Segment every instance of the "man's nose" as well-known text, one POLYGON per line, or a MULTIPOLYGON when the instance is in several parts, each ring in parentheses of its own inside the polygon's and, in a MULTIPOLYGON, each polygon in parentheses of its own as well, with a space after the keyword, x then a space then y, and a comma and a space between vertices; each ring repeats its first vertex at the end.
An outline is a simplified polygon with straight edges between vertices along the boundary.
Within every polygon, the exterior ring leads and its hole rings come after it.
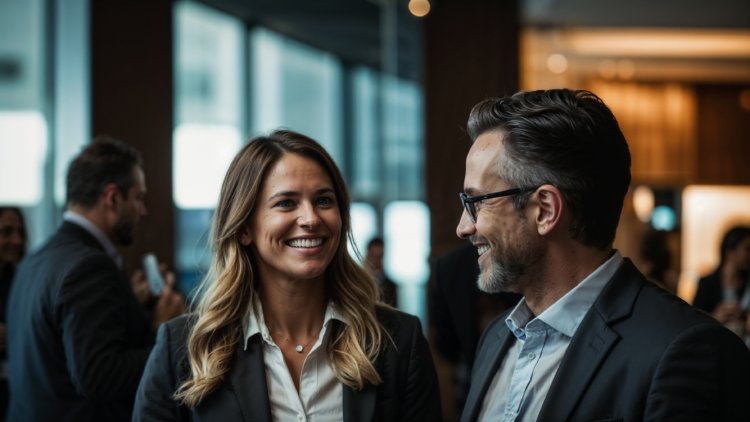
POLYGON ((465 208, 462 213, 458 224, 456 228, 456 233, 459 238, 463 239, 467 239, 475 233, 475 226, 472 222, 465 208))

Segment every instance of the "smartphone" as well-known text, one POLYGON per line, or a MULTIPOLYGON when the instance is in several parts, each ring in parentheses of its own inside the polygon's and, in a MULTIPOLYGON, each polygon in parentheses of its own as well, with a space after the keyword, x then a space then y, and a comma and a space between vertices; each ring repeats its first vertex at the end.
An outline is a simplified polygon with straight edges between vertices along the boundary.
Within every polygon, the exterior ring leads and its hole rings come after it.
POLYGON ((155 297, 161 294, 165 285, 165 282, 159 270, 158 261, 156 257, 153 253, 150 253, 143 256, 143 265, 146 277, 151 292, 155 297))

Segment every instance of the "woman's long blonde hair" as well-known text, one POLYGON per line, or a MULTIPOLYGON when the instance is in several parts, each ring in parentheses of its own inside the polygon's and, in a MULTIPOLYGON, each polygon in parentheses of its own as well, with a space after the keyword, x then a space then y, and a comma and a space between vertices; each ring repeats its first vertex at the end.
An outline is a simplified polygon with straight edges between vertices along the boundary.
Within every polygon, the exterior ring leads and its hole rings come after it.
POLYGON ((211 233, 212 260, 210 268, 197 293, 198 303, 195 322, 190 332, 187 347, 191 375, 176 391, 175 398, 186 406, 194 407, 220 386, 230 371, 233 358, 243 336, 242 327, 251 310, 258 283, 251 249, 241 245, 239 240, 244 228, 249 224, 266 176, 273 166, 286 154, 297 154, 314 160, 325 170, 332 180, 342 222, 342 236, 335 255, 325 273, 326 295, 348 319, 348 324, 335 324, 331 335, 327 336, 326 349, 336 377, 344 384, 359 391, 367 384, 378 385, 382 379, 373 365, 386 335, 376 317, 376 309, 379 291, 373 279, 348 253, 346 239, 351 239, 351 227, 349 210, 350 199, 343 177, 328 153, 315 141, 303 135, 290 131, 277 131, 266 137, 255 137, 239 152, 230 165, 222 185, 219 203, 213 219, 211 233))

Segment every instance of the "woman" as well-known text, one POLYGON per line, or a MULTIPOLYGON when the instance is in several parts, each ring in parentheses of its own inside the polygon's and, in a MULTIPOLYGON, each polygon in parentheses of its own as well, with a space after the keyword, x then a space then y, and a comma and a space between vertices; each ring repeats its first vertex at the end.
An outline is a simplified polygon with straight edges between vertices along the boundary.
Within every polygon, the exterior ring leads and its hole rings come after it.
POLYGON ((722 240, 720 248, 720 263, 713 273, 700 279, 697 291, 693 301, 694 306, 712 315, 719 321, 740 334, 746 329, 743 325, 750 327, 750 319, 746 319, 745 314, 750 308, 750 291, 747 287, 750 273, 750 227, 744 226, 735 226, 726 232, 722 240), (745 319, 746 323, 741 322, 745 319))
POLYGON ((4 418, 8 402, 8 390, 6 378, 6 335, 5 316, 7 301, 12 279, 17 265, 25 253, 27 240, 25 222, 20 208, 0 206, 0 421, 4 418))
POLYGON ((136 396, 134 420, 235 420, 258 421, 284 420, 347 421, 389 420, 440 420, 440 404, 434 366, 418 320, 377 302, 378 290, 373 278, 349 256, 346 243, 350 235, 349 197, 342 176, 329 155, 314 140, 290 131, 280 131, 253 140, 238 153, 227 171, 212 227, 213 256, 210 271, 200 287, 197 312, 162 325, 136 396))

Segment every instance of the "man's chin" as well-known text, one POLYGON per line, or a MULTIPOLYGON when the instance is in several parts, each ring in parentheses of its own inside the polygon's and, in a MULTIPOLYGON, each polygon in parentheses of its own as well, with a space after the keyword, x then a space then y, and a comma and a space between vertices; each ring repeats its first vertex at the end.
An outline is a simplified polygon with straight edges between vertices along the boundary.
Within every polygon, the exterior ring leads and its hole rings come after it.
POLYGON ((477 285, 480 290, 486 293, 498 293, 507 292, 518 293, 518 283, 506 277, 503 277, 496 274, 497 269, 493 269, 493 271, 482 271, 477 278, 477 285))

